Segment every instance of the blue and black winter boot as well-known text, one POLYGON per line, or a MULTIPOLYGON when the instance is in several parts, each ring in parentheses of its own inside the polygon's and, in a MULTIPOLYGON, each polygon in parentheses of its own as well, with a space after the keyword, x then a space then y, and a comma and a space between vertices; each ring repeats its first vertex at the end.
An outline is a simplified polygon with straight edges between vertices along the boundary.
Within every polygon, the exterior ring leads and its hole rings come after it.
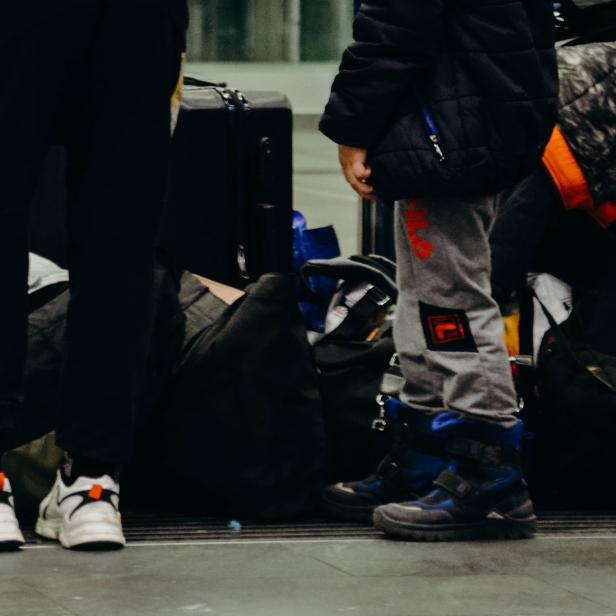
POLYGON ((434 482, 434 489, 426 496, 414 501, 382 506, 375 510, 374 521, 376 528, 391 536, 418 541, 436 541, 487 538, 518 539, 534 536, 536 517, 520 467, 520 444, 523 432, 523 424, 520 420, 512 429, 505 429, 487 422, 470 420, 451 413, 438 415, 433 421, 433 434, 446 436, 451 463, 434 482))
POLYGON ((333 517, 352 521, 371 522, 374 509, 383 504, 417 499, 431 490, 434 480, 446 466, 448 460, 444 455, 445 440, 434 434, 431 429, 433 418, 411 409, 396 398, 391 398, 385 402, 386 417, 394 432, 394 444, 392 450, 380 464, 375 473, 363 480, 332 485, 326 488, 322 497, 322 509, 333 517))

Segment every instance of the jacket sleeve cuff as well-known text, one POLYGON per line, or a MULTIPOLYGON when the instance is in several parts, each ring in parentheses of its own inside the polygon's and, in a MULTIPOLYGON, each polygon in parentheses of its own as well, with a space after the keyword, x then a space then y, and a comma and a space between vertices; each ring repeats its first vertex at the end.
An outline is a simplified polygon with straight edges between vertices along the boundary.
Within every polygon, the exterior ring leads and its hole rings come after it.
POLYGON ((388 114, 381 109, 373 109, 367 105, 359 108, 348 108, 337 95, 333 94, 320 121, 319 131, 337 144, 371 150, 382 138, 387 126, 388 114), (375 118, 381 118, 377 123, 375 118))

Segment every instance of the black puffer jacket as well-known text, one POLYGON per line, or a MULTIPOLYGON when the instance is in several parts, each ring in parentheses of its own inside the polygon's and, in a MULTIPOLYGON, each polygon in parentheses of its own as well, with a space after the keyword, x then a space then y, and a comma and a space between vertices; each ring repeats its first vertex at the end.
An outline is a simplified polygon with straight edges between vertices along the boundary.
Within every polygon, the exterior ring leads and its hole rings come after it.
POLYGON ((552 4, 549 0, 370 0, 363 2, 354 27, 355 42, 346 50, 321 125, 322 132, 338 143, 369 149, 375 189, 383 199, 490 192, 517 182, 534 168, 542 153, 556 118, 557 79, 552 4), (420 109, 426 106, 446 158, 442 163, 430 139, 429 123, 420 109))
MULTIPOLYGON (((0 0, 0 44, 21 35, 33 26, 47 19, 51 16, 78 6, 101 4, 101 0, 0 0)), ((104 0, 108 2, 114 2, 122 4, 140 4, 146 6, 153 6, 164 11, 172 17, 183 36, 188 24, 188 10, 186 0, 104 0)))
POLYGON ((580 165, 588 182, 590 190, 596 204, 600 205, 608 201, 616 201, 616 43, 598 43, 561 48, 558 55, 561 84, 559 121, 562 130, 580 165))

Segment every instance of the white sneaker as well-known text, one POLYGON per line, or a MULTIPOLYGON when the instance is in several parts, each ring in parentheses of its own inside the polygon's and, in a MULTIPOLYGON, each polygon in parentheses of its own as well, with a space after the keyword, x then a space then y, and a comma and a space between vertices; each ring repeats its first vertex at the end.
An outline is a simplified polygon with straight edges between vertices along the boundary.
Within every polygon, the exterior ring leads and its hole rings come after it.
POLYGON ((70 486, 65 485, 58 470, 57 479, 51 491, 39 506, 39 516, 35 529, 37 534, 48 539, 58 540, 64 548, 93 549, 119 549, 126 544, 122 529, 121 518, 119 511, 119 485, 108 474, 98 478, 80 477, 70 486))
POLYGON ((21 531, 15 514, 14 505, 14 500, 9 480, 4 474, 0 472, 0 551, 15 550, 25 544, 25 540, 21 531))

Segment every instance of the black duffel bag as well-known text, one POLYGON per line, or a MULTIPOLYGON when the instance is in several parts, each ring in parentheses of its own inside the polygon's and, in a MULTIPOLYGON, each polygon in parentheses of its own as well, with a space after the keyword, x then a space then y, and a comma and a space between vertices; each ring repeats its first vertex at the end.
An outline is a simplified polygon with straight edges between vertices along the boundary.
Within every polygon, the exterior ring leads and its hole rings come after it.
POLYGON ((315 343, 314 350, 323 400, 327 445, 327 472, 329 482, 356 480, 371 474, 391 447, 391 432, 385 429, 385 423, 374 424, 379 415, 378 396, 381 390, 384 374, 388 369, 395 352, 392 330, 393 311, 398 295, 395 264, 383 256, 354 256, 349 259, 314 260, 307 263, 302 272, 304 276, 325 276, 338 280, 338 290, 331 304, 330 313, 337 325, 315 343))
POLYGON ((267 274, 247 290, 247 295, 230 306, 216 323, 200 332, 192 332, 163 402, 161 462, 166 473, 184 481, 186 489, 177 489, 176 496, 186 495, 184 506, 238 518, 246 517, 267 520, 282 520, 310 512, 315 507, 323 480, 324 442, 321 399, 306 332, 297 302, 297 278, 290 274, 267 274))
POLYGON ((376 401, 386 371, 394 353, 394 343, 390 336, 377 341, 345 341, 338 339, 326 339, 314 349, 320 376, 320 382, 325 410, 325 420, 328 448, 328 481, 333 483, 360 479, 371 474, 391 448, 391 437, 389 432, 374 429, 373 425, 379 414, 379 407, 376 401))

